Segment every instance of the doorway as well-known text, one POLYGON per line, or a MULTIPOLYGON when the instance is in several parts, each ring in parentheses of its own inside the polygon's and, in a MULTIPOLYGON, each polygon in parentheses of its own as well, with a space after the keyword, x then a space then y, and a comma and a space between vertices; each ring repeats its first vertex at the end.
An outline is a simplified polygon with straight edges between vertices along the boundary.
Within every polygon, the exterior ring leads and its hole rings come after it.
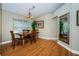
POLYGON ((56 38, 55 40, 57 41, 59 37, 59 25, 58 16, 54 17, 53 18, 53 22, 52 20, 53 24, 52 27, 53 25, 53 33, 56 38))

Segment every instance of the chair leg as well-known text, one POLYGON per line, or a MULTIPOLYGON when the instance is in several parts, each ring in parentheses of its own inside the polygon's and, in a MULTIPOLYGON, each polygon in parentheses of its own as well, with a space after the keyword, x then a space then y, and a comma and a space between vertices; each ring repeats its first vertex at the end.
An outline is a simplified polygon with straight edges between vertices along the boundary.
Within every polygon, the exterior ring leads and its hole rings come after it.
POLYGON ((34 41, 36 44, 36 39, 34 37, 34 41))
POLYGON ((18 46, 20 44, 19 40, 18 42, 18 46))
POLYGON ((36 37, 34 37, 33 40, 36 44, 36 37))
POLYGON ((15 44, 14 42, 13 49, 15 49, 15 44))
POLYGON ((32 44, 32 39, 31 41, 31 46, 32 44))
POLYGON ((23 40, 20 40, 20 43, 23 47, 23 40))
POLYGON ((32 39, 30 39, 30 42, 32 46, 32 39))
POLYGON ((13 41, 12 44, 13 49, 15 49, 15 43, 13 41))
POLYGON ((27 39, 29 38, 26 38, 25 41, 26 44, 28 41, 27 39))
POLYGON ((22 46, 24 46, 24 44, 25 40, 23 39, 24 40, 20 40, 22 46))

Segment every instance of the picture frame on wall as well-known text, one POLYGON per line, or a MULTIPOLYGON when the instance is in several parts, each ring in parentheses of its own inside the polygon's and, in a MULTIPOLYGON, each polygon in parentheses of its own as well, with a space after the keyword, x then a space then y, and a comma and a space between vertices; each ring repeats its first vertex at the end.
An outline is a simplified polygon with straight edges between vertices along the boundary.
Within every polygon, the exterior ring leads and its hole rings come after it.
POLYGON ((41 29, 44 28, 44 20, 38 20, 40 21, 36 21, 37 25, 37 28, 41 29))
POLYGON ((79 26, 79 9, 77 12, 77 20, 76 23, 77 21, 77 26, 79 26))
POLYGON ((59 17, 59 40, 60 40, 68 44, 69 44, 69 27, 70 29, 69 25, 70 27, 69 20, 70 16, 69 15, 71 14, 67 13, 59 17))

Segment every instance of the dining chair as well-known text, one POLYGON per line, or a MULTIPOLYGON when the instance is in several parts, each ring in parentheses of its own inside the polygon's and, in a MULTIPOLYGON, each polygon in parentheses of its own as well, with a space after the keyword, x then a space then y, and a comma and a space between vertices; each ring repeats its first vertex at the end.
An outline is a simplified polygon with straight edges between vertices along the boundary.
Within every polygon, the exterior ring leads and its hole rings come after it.
POLYGON ((28 34, 30 30, 23 30, 23 38, 25 42, 28 42, 29 36, 28 38, 28 34))
POLYGON ((38 39, 39 34, 39 30, 36 30, 36 39, 38 39))
POLYGON ((25 42, 26 44, 26 42, 30 42, 31 45, 32 43, 32 42, 30 30, 23 30, 23 38, 25 42))
POLYGON ((31 31, 23 30, 23 38, 25 41, 26 42, 30 42, 31 45, 34 40, 35 42, 35 31, 32 30, 30 34, 29 32, 31 31))
POLYGON ((13 49, 15 49, 15 45, 18 44, 20 44, 22 39, 21 37, 17 38, 15 38, 15 35, 13 31, 10 31, 12 39, 12 44, 11 42, 13 49))
POLYGON ((36 42, 37 37, 36 39, 37 36, 37 33, 35 29, 33 30, 32 28, 31 35, 31 45, 32 43, 32 42, 36 42))

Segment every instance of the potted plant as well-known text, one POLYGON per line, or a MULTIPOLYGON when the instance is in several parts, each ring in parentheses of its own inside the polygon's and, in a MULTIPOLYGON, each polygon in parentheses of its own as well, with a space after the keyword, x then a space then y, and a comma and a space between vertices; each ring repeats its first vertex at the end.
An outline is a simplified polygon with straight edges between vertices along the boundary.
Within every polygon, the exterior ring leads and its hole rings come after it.
POLYGON ((33 31, 34 30, 37 28, 37 25, 36 21, 33 21, 31 25, 33 31))

